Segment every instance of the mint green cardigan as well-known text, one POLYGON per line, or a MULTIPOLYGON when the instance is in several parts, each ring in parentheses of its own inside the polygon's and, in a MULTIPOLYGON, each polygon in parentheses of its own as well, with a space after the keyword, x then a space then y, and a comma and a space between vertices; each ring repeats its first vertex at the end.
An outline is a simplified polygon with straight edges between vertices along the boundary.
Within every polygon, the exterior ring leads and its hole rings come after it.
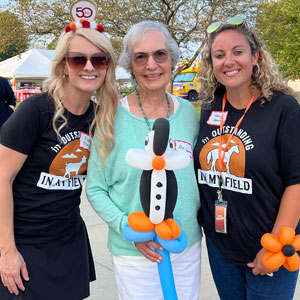
MULTIPOLYGON (((115 121, 115 147, 109 155, 105 166, 102 165, 100 156, 97 149, 98 139, 92 147, 88 165, 86 190, 89 202, 96 212, 109 225, 108 247, 111 253, 115 255, 141 256, 141 253, 137 251, 133 243, 126 240, 123 236, 122 231, 127 221, 128 214, 135 211, 142 211, 139 194, 139 183, 142 170, 134 168, 126 164, 125 157, 127 151, 131 148, 135 148, 144 149, 144 143, 148 130, 145 120, 130 113, 123 107, 119 105, 115 121)), ((197 222, 197 212, 200 206, 199 194, 194 169, 193 158, 187 168, 175 171, 178 187, 178 196, 176 205, 173 216, 181 221, 182 227, 187 236, 189 248, 201 239, 202 235, 201 230, 197 222)), ((175 113, 169 118, 170 126, 170 134, 176 145, 180 140, 189 143, 193 147, 198 136, 199 122, 192 104, 178 97, 179 105, 175 113)), ((154 120, 150 120, 152 127, 154 120)))

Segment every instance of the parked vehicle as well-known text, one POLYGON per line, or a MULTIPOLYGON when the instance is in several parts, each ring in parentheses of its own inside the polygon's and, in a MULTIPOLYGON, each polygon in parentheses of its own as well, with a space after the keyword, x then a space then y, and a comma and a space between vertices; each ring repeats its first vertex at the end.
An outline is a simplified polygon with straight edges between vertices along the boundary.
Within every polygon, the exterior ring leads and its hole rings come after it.
MULTIPOLYGON (((199 96, 200 84, 197 79, 198 79, 198 73, 200 65, 200 61, 194 61, 190 67, 180 72, 175 78, 173 84, 173 95, 183 98, 187 99, 190 101, 197 101, 199 96)), ((178 66, 182 66, 182 63, 179 63, 178 66)))

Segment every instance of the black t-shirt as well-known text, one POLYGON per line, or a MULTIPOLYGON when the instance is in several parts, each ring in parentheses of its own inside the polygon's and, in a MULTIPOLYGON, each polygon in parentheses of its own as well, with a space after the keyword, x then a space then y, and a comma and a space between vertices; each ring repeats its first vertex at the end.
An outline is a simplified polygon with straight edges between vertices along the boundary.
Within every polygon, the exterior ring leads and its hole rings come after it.
MULTIPOLYGON (((300 183, 300 106, 293 97, 279 93, 272 97, 271 101, 266 103, 262 106, 258 99, 253 103, 233 137, 224 160, 223 179, 223 199, 228 201, 227 218, 227 234, 215 233, 215 201, 217 197, 219 170, 218 153, 220 138, 220 121, 223 95, 219 94, 210 108, 202 108, 199 137, 194 152, 196 174, 200 193, 201 207, 198 216, 198 221, 203 227, 207 237, 229 261, 242 266, 253 260, 260 249, 260 239, 263 234, 272 230, 279 208, 280 203, 284 190, 288 186, 300 183)), ((226 119, 223 129, 222 144, 226 143, 236 124, 245 110, 234 109, 227 100, 224 112, 224 119, 226 119)), ((297 233, 300 228, 298 224, 297 233)))
POLYGON ((16 101, 13 90, 12 89, 9 84, 8 80, 6 78, 0 77, 0 129, 2 125, 6 121, 13 112, 13 110, 9 105, 15 106, 16 105, 16 101))
POLYGON ((53 101, 46 92, 32 97, 21 103, 17 110, 3 126, 1 130, 1 143, 5 146, 28 156, 24 164, 15 178, 13 185, 14 209, 14 226, 16 242, 29 243, 43 242, 55 239, 60 236, 66 235, 81 224, 81 219, 79 213, 80 196, 83 182, 86 176, 87 164, 90 144, 89 127, 94 115, 94 105, 92 101, 87 111, 82 115, 74 115, 66 110, 65 115, 68 120, 68 125, 61 130, 61 142, 53 129, 52 123, 54 108, 53 101))
POLYGON ((16 101, 13 90, 9 84, 8 80, 6 78, 0 77, 0 101, 1 103, 5 103, 7 105, 11 105, 15 106, 16 105, 16 101))

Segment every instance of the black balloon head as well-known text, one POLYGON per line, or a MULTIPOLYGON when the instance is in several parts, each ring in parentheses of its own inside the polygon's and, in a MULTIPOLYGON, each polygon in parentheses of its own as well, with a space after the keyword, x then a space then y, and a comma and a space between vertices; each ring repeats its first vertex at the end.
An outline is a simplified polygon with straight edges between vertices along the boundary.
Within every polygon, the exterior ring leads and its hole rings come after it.
POLYGON ((156 119, 153 125, 154 134, 153 147, 153 151, 155 155, 159 156, 163 155, 167 147, 169 139, 169 122, 167 119, 163 118, 158 118, 160 119, 156 119))

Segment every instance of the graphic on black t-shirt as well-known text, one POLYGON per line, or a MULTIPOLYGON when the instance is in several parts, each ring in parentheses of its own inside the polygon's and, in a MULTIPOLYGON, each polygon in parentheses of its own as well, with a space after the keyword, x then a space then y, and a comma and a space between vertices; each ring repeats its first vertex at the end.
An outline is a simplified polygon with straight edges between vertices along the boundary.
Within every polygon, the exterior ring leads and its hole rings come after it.
MULTIPOLYGON (((250 179, 244 178, 245 174, 245 147, 242 141, 236 136, 233 135, 228 147, 228 151, 225 152, 223 165, 220 171, 219 159, 219 149, 220 137, 217 136, 206 142, 199 155, 199 160, 201 168, 198 171, 198 183, 202 184, 206 184, 213 187, 219 187, 219 176, 221 170, 223 179, 223 184, 222 188, 242 193, 252 194, 252 180, 250 179)), ((222 142, 221 151, 223 155, 226 144, 231 135, 232 134, 224 134, 222 137, 222 142)))
POLYGON ((77 132, 81 135, 77 139, 75 134, 71 135, 76 139, 70 141, 66 141, 63 147, 59 146, 51 147, 57 154, 53 160, 49 168, 49 173, 42 172, 38 181, 37 186, 46 189, 56 190, 58 189, 69 190, 78 189, 81 187, 84 180, 86 176, 85 174, 87 170, 87 162, 90 154, 89 150, 90 144, 90 136, 82 132, 77 132), (59 151, 56 149, 60 149, 59 151))

